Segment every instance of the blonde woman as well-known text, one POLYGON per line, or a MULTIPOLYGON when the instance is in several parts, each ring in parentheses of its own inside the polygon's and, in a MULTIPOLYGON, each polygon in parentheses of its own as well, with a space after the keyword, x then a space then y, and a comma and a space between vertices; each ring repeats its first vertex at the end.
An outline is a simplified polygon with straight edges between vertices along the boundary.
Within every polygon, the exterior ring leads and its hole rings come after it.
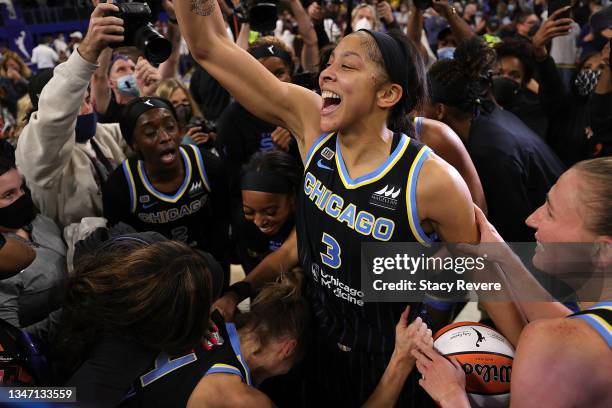
POLYGON ((205 147, 212 147, 217 135, 212 131, 211 127, 203 116, 201 111, 186 87, 180 80, 173 78, 162 80, 156 92, 156 95, 171 102, 177 114, 178 123, 184 135, 182 143, 198 145, 205 147))

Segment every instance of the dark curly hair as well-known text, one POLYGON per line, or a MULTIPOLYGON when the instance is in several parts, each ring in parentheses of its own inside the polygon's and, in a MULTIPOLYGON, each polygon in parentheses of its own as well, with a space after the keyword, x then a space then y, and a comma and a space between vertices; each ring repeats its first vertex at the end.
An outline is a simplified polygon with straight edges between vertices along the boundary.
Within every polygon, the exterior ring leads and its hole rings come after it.
POLYGON ((465 112, 472 112, 484 106, 488 98, 494 66, 496 62, 496 55, 494 50, 489 47, 485 41, 478 37, 474 37, 460 43, 455 51, 454 59, 437 61, 429 70, 428 77, 432 92, 430 96, 433 102, 443 103, 457 108, 465 112))
POLYGON ((527 84, 534 76, 534 67, 532 62, 534 59, 534 53, 533 46, 528 42, 524 40, 516 38, 508 38, 500 43, 496 44, 495 49, 498 61, 506 57, 515 57, 521 62, 524 72, 523 85, 527 84))

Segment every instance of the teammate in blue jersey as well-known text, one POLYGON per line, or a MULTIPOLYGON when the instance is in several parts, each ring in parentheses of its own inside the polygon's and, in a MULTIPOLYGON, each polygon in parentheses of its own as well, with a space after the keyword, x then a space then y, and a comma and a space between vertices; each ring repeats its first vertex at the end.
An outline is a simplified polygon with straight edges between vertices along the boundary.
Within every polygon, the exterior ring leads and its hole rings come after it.
MULTIPOLYGON (((580 285, 596 282, 599 301, 594 304, 582 304, 584 310, 574 313, 560 302, 528 301, 512 303, 498 302, 483 305, 496 325, 509 340, 518 344, 512 370, 510 407, 530 408, 541 407, 575 407, 604 408, 612 405, 612 307, 612 283, 609 278, 612 255, 612 156, 577 163, 562 175, 549 192, 546 203, 529 216, 526 223, 535 230, 535 237, 539 244, 532 263, 544 272, 554 275, 567 276, 568 266, 574 272, 577 258, 584 265, 590 265, 591 276, 578 281, 580 285), (567 253, 572 246, 562 246, 566 256, 560 256, 554 246, 560 242, 581 244, 572 254, 572 262, 567 262, 567 253), (593 243, 587 252, 582 250, 584 243, 593 243), (517 321, 516 316, 526 316, 527 322, 517 321)), ((465 375, 459 365, 453 365, 443 358, 429 345, 420 345, 417 366, 423 377, 421 384, 442 407, 464 408, 470 406, 465 391, 465 375)), ((516 281, 530 278, 530 274, 511 252, 498 251, 495 259, 507 276, 516 281)), ((482 242, 503 244, 503 239, 479 211, 477 215, 482 242)), ((473 247, 474 254, 479 254, 492 246, 473 247)), ((545 294, 536 299, 546 299, 549 295, 545 294)), ((589 300, 597 300, 592 293, 589 300)))
MULTIPOLYGON (((399 34, 385 34, 364 30, 345 36, 334 50, 327 66, 320 75, 321 96, 304 88, 280 81, 228 38, 219 7, 215 0, 176 0, 175 5, 181 30, 195 60, 255 116, 289 130, 296 138, 305 167, 305 176, 296 219, 300 262, 307 275, 307 296, 315 313, 316 341, 308 361, 312 366, 307 376, 306 395, 312 402, 356 406, 364 402, 376 386, 393 349, 395 324, 406 304, 363 303, 360 280, 360 242, 416 241, 426 244, 436 237, 449 242, 475 242, 478 238, 472 201, 468 188, 458 172, 413 138, 414 129, 407 115, 418 108, 426 89, 423 65, 416 49, 399 34)), ((404 406, 426 406, 429 402, 419 399, 415 378, 410 378, 398 401, 404 406)), ((420 313, 420 305, 413 305, 409 321, 420 313)))

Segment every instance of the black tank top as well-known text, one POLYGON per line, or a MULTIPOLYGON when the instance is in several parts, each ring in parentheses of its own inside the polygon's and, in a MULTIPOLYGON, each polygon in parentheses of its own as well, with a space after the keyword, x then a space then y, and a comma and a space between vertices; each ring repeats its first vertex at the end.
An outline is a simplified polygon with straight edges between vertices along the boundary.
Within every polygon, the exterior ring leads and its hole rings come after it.
POLYGON ((122 168, 128 185, 130 196, 130 209, 132 216, 129 221, 132 226, 140 231, 156 231, 170 239, 183 242, 201 249, 207 249, 211 248, 210 238, 206 236, 206 225, 210 225, 213 216, 210 200, 211 186, 205 169, 203 155, 198 148, 192 145, 185 145, 180 147, 180 153, 183 159, 185 170, 183 183, 173 196, 157 191, 148 178, 142 161, 134 159, 123 161, 122 168))
MULTIPOLYGON (((353 180, 347 173, 335 133, 322 135, 313 145, 308 153, 296 220, 300 262, 307 276, 307 295, 313 308, 320 336, 325 336, 331 346, 336 346, 343 350, 356 349, 367 352, 391 353, 394 346, 395 326, 406 304, 400 303, 364 303, 361 288, 361 242, 419 242, 426 244, 434 240, 421 229, 416 206, 416 184, 421 166, 432 150, 403 134, 394 134, 390 157, 375 171, 353 180)), ((420 305, 412 305, 410 321, 420 312, 420 305)))
POLYGON ((215 324, 215 329, 207 340, 198 345, 188 354, 178 357, 170 358, 165 352, 159 355, 151 369, 136 380, 131 392, 124 399, 120 407, 185 407, 193 391, 203 376, 218 373, 224 373, 238 375, 246 385, 252 385, 251 376, 249 369, 240 351, 240 342, 234 323, 224 323, 222 317, 213 315, 215 324))

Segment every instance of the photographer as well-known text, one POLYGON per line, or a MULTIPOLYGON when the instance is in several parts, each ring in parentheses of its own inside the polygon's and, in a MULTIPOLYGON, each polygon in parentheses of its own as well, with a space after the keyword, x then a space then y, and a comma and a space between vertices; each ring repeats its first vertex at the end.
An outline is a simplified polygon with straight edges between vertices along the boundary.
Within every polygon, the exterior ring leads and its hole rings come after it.
MULTIPOLYGON (((139 96, 153 96, 161 80, 175 75, 178 66, 180 35, 175 24, 171 23, 169 27, 168 34, 172 41, 171 46, 172 51, 167 59, 160 64, 158 69, 153 65, 154 61, 148 61, 146 57, 124 54, 127 50, 119 52, 109 49, 104 51, 99 58, 99 67, 96 71, 92 80, 92 93, 95 103, 95 107, 101 122, 106 123, 119 123, 121 107, 139 96)), ((163 5, 170 19, 173 19, 174 14, 171 2, 164 1, 163 5)), ((134 22, 130 21, 126 24, 132 24, 131 31, 143 22, 139 20, 134 22)), ((147 54, 147 49, 139 49, 138 53, 147 54)), ((133 35, 133 42, 138 40, 137 36, 133 35)), ((132 13, 129 18, 134 18, 132 13)), ((146 35, 140 32, 140 36, 146 35)), ((118 1, 114 3, 124 3, 118 1)), ((147 35, 151 35, 150 31, 147 35)))
POLYGON ((88 87, 90 79, 97 67, 96 62, 100 54, 109 44, 123 41, 123 21, 115 17, 104 17, 109 12, 117 10, 117 6, 110 4, 99 4, 92 13, 87 34, 81 45, 66 62, 59 65, 54 72, 49 71, 31 80, 29 89, 34 109, 29 121, 21 133, 16 150, 17 165, 32 193, 32 198, 41 212, 63 225, 80 222, 83 217, 101 216, 102 212, 100 186, 117 164, 124 159, 127 148, 118 125, 98 125, 89 96, 88 87))

